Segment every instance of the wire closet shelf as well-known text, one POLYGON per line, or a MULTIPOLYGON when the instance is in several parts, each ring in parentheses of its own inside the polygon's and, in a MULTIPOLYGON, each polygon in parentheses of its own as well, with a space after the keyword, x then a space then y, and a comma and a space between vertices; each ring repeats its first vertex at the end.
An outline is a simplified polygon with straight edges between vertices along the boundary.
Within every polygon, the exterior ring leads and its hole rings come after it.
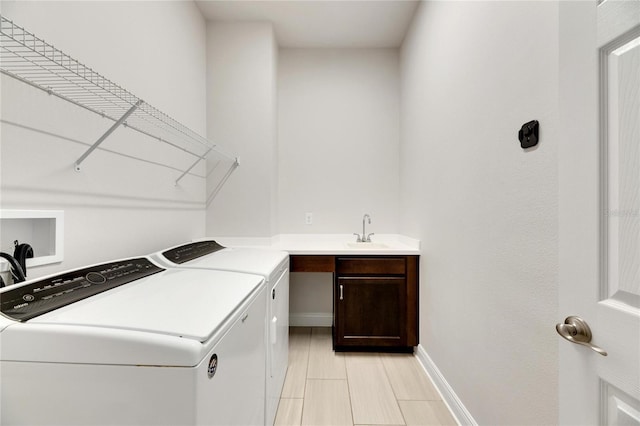
MULTIPOLYGON (((115 122, 75 163, 76 170, 80 170, 80 165, 118 126, 122 125, 176 148, 193 157, 194 163, 176 179, 176 184, 213 151, 231 163, 229 170, 223 179, 226 180, 239 163, 237 158, 226 153, 208 140, 113 82, 1 15, 0 16, 0 72, 115 122)), ((208 203, 215 196, 224 182, 219 182, 213 193, 208 196, 208 203)))

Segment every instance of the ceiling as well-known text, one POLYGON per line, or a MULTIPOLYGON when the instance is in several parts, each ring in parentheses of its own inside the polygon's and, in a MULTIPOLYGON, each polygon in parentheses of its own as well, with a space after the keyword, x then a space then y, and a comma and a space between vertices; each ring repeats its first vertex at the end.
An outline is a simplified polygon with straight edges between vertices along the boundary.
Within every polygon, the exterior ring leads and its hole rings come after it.
POLYGON ((209 21, 269 21, 273 23, 277 41, 280 47, 325 48, 358 48, 381 47, 400 47, 419 1, 415 0, 258 0, 195 0, 205 18, 209 21))

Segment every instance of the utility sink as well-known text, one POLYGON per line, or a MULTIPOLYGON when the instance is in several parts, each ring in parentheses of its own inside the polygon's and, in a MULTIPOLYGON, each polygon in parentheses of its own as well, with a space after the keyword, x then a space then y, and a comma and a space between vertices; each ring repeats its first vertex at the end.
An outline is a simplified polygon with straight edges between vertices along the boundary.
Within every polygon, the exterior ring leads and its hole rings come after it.
POLYGON ((349 242, 345 244, 348 248, 359 249, 382 249, 389 248, 388 244, 373 242, 349 242))

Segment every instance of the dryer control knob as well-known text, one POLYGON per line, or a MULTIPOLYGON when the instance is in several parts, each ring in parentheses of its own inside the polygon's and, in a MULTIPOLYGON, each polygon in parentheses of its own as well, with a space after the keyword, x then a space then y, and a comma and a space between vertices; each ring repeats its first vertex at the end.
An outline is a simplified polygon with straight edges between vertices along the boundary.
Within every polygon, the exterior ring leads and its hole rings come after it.
POLYGON ((95 272, 90 272, 86 275, 86 279, 91 283, 95 284, 99 284, 103 283, 107 280, 105 276, 99 273, 95 272))

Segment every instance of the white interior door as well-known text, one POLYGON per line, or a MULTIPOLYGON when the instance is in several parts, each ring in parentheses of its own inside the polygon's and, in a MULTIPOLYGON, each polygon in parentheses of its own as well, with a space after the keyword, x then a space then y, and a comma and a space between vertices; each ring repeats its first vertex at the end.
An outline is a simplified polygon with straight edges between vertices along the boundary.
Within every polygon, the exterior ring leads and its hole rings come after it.
POLYGON ((560 110, 562 137, 559 146, 560 212, 560 266, 559 321, 570 315, 579 316, 587 322, 593 334, 592 343, 604 349, 609 355, 603 356, 588 348, 559 338, 559 364, 560 424, 585 424, 640 425, 640 0, 607 0, 599 3, 592 1, 560 2, 560 110))

